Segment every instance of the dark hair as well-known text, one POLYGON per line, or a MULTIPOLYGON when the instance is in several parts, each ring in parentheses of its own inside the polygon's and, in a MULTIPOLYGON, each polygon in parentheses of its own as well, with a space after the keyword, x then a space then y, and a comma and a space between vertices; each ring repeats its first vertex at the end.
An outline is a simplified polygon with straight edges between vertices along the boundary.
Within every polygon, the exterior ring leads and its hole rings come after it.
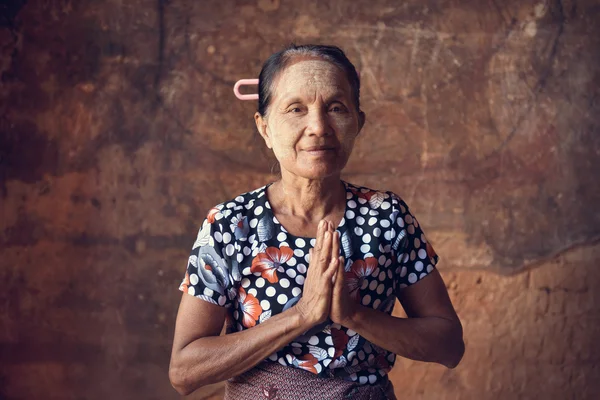
POLYGON ((345 71, 351 88, 356 108, 358 111, 360 107, 359 96, 360 98, 360 80, 357 72, 354 66, 339 47, 323 45, 298 45, 292 44, 282 50, 270 56, 266 61, 263 66, 259 76, 259 88, 258 111, 262 116, 266 115, 272 96, 273 83, 277 77, 289 64, 294 57, 315 57, 323 59, 339 67, 345 71))

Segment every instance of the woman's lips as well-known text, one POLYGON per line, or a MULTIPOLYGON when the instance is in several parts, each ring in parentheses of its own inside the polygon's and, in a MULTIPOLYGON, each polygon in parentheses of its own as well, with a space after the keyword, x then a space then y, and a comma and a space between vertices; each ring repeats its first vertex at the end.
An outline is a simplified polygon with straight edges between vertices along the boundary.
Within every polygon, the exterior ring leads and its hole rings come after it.
POLYGON ((324 146, 313 146, 315 147, 310 147, 304 150, 310 155, 317 156, 321 156, 330 154, 334 152, 335 148, 334 147, 324 146))

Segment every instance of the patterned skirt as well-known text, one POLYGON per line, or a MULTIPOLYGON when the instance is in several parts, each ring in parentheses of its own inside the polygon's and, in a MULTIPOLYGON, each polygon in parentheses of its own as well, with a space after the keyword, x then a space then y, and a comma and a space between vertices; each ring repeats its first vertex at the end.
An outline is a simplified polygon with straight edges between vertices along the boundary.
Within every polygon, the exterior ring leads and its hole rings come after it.
POLYGON ((236 377, 229 379, 226 384, 224 400, 343 400, 347 399, 358 400, 396 400, 391 382, 385 377, 381 384, 371 385, 360 385, 355 382, 347 381, 337 378, 324 378, 307 371, 270 362, 263 362, 252 369, 236 377))

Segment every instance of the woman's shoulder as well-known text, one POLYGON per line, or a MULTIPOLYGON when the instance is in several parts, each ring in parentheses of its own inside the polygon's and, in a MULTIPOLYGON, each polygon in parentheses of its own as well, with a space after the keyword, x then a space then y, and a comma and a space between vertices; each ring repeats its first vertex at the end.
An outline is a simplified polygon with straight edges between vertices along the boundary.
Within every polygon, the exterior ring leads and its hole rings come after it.
POLYGON ((372 209, 380 211, 389 211, 390 213, 400 211, 404 214, 408 208, 408 206, 401 196, 394 191, 381 189, 376 189, 347 182, 346 183, 347 187, 357 199, 359 203, 369 207, 372 209))
POLYGON ((208 213, 207 218, 212 224, 214 221, 225 222, 235 220, 251 215, 259 214, 266 205, 265 189, 269 185, 265 185, 258 188, 238 195, 213 206, 208 213), (257 210, 260 206, 262 210, 257 210))

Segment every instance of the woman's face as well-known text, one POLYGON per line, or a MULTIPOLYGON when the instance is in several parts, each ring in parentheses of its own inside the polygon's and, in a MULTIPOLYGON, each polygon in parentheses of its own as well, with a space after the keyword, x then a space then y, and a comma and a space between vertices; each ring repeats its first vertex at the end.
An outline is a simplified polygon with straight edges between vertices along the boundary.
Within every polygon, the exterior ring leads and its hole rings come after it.
POLYGON ((353 148, 354 142, 364 123, 364 114, 356 110, 350 86, 345 74, 339 67, 320 59, 303 59, 289 65, 277 78, 272 89, 272 101, 264 118, 258 112, 255 117, 257 127, 267 146, 272 149, 282 168, 282 173, 288 173, 308 179, 320 179, 339 174, 346 164, 353 148))

